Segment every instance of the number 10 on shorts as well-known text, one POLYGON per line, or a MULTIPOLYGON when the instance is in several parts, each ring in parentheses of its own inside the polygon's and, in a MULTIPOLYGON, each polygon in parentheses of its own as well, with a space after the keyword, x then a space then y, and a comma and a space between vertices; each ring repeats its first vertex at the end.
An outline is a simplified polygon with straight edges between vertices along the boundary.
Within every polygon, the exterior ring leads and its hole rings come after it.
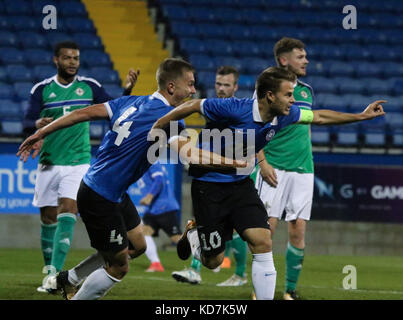
POLYGON ((203 249, 203 250, 208 251, 212 250, 210 249, 215 249, 221 246, 221 237, 217 231, 215 231, 209 234, 208 244, 207 242, 206 235, 203 233, 200 234, 200 237, 202 241, 203 249), (210 247, 209 245, 210 243, 210 247))

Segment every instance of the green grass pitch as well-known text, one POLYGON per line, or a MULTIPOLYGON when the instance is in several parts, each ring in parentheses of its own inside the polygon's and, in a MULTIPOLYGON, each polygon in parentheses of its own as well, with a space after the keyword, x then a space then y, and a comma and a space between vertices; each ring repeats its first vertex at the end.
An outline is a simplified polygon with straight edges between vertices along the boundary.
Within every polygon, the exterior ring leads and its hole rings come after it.
MULTIPOLYGON (((310 300, 403 300, 403 284, 401 277, 402 257, 350 256, 311 256, 307 253, 298 286, 298 291, 303 299, 310 300), (352 265, 356 267, 357 275, 357 290, 343 290, 343 280, 347 275, 342 272, 345 265, 352 265)), ((174 250, 159 251, 161 260, 165 268, 165 272, 159 273, 146 273, 145 269, 149 266, 149 262, 144 255, 131 262, 131 269, 122 282, 116 285, 103 299, 110 300, 249 300, 252 289, 251 278, 251 255, 249 254, 247 271, 249 281, 247 285, 240 287, 217 287, 216 284, 229 278, 232 274, 234 269, 222 269, 219 273, 215 273, 208 269, 202 268, 202 284, 196 285, 176 282, 171 276, 172 271, 179 270, 189 266, 190 261, 180 261, 174 250)), ((39 293, 35 290, 40 285, 43 277, 41 273, 42 263, 41 253, 39 249, 7 249, 1 248, 0 253, 0 300, 62 300, 61 296, 39 293)), ((281 299, 284 288, 284 256, 276 255, 274 258, 277 271, 277 282, 275 299, 281 299)), ((94 251, 90 250, 71 250, 67 258, 65 268, 72 267, 94 251)))

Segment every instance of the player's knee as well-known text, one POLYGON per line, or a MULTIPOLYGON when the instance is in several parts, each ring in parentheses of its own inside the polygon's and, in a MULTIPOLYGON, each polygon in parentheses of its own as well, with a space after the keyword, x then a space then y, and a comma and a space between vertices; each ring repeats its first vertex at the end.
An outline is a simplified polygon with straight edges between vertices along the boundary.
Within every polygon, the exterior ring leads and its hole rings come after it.
POLYGON ((213 258, 202 258, 203 260, 203 264, 206 268, 211 269, 215 269, 221 265, 222 261, 221 259, 221 261, 215 257, 213 258))
POLYGON ((255 238, 251 241, 249 242, 249 246, 251 250, 252 253, 264 253, 272 251, 272 243, 271 236, 269 236, 267 237, 255 238))

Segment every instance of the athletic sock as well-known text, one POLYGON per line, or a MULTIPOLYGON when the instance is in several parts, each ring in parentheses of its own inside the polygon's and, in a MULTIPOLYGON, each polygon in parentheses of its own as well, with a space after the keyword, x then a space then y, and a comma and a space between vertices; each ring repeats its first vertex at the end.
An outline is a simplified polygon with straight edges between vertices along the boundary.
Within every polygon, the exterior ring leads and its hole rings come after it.
POLYGON ((116 283, 121 281, 109 275, 105 269, 101 267, 90 274, 84 282, 79 290, 74 296, 71 300, 94 300, 102 298, 116 283))
POLYGON ((225 247, 224 257, 230 257, 230 255, 232 247, 232 240, 230 240, 226 242, 225 247))
POLYGON ((192 259, 190 267, 197 272, 200 273, 201 267, 201 262, 194 257, 192 257, 192 259))
POLYGON ((285 285, 286 291, 292 291, 296 289, 297 284, 300 274, 302 267, 304 256, 304 249, 300 249, 295 247, 288 243, 286 253, 286 281, 285 285))
POLYGON ((190 230, 187 234, 187 237, 190 244, 192 254, 194 258, 200 261, 201 261, 201 250, 200 243, 197 230, 196 229, 192 229, 194 230, 190 230))
POLYGON ((245 277, 246 264, 247 260, 247 245, 245 241, 243 241, 239 234, 234 234, 232 242, 231 240, 231 245, 233 250, 236 264, 236 267, 235 274, 242 278, 245 277))
POLYGON ((47 266, 51 264, 53 249, 54 238, 57 226, 57 223, 53 224, 45 224, 41 221, 41 230, 40 234, 41 242, 41 247, 45 266, 47 266))
POLYGON ((256 295, 257 300, 273 300, 275 291, 276 281, 276 271, 274 265, 273 259, 272 252, 257 254, 253 254, 252 267, 252 281, 256 295))
POLYGON ((77 219, 75 214, 71 213, 58 214, 57 218, 58 222, 57 227, 55 234, 54 241, 54 247, 52 256, 51 265, 55 268, 57 272, 61 270, 65 262, 66 256, 70 249, 74 231, 74 227, 77 219))
POLYGON ((102 256, 98 251, 85 259, 72 269, 69 270, 68 275, 68 279, 70 283, 74 286, 78 285, 90 274, 101 267, 103 267, 105 264, 104 258, 102 256))
POLYGON ((150 261, 151 263, 156 262, 160 262, 160 260, 158 254, 156 245, 154 239, 151 237, 153 236, 145 236, 145 238, 147 246, 145 253, 147 257, 150 261))

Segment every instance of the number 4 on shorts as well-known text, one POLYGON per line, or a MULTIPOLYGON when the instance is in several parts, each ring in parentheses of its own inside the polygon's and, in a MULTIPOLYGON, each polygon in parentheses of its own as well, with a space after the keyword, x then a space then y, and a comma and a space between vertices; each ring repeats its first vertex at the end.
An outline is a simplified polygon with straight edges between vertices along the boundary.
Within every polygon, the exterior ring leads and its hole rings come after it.
POLYGON ((122 243, 123 238, 119 233, 116 237, 116 230, 112 230, 111 232, 110 239, 110 243, 112 243, 117 242, 120 246, 122 243))

